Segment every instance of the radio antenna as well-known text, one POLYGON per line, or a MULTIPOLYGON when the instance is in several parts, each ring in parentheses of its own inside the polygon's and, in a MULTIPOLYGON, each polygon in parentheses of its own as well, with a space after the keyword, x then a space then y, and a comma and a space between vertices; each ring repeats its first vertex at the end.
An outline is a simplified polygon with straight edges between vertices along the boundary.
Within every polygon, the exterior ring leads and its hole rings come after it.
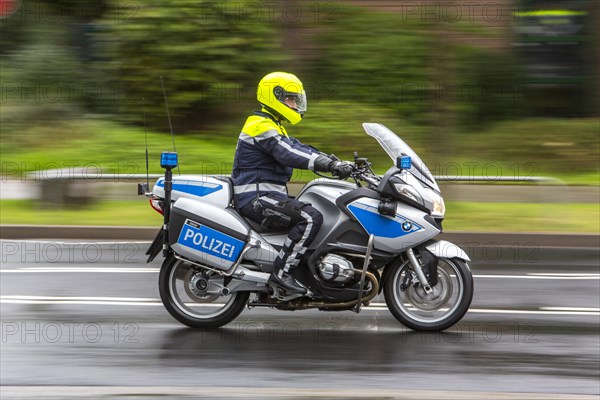
POLYGON ((146 169, 147 187, 149 187, 149 161, 148 146, 147 133, 147 129, 146 112, 145 99, 142 99, 144 103, 144 121, 145 141, 145 153, 146 169))
MULTIPOLYGON (((165 104, 171 134, 173 147, 174 151, 177 152, 175 144, 174 133, 171 121, 168 103, 166 92, 164 84, 163 78, 164 77, 160 76, 161 85, 165 104)), ((178 170, 178 174, 181 175, 179 165, 177 166, 178 170)))

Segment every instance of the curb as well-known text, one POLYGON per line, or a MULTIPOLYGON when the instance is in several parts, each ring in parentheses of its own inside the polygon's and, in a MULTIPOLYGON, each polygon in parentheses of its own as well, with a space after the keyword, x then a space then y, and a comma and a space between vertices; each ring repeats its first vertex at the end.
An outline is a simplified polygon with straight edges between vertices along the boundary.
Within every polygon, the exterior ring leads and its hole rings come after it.
MULTIPOLYGON (((0 225, 0 239, 12 239, 16 240, 39 239, 84 240, 141 241, 152 241, 158 231, 159 227, 100 226, 57 226, 35 225, 0 225)), ((533 245, 540 247, 598 248, 600 248, 600 235, 595 234, 547 233, 468 232, 446 232, 437 237, 461 245, 476 246, 489 245, 515 247, 533 245)))
POLYGON ((0 225, 0 239, 14 239, 18 240, 37 239, 83 240, 142 241, 152 241, 161 227, 141 227, 119 226, 75 226, 53 225, 0 225))

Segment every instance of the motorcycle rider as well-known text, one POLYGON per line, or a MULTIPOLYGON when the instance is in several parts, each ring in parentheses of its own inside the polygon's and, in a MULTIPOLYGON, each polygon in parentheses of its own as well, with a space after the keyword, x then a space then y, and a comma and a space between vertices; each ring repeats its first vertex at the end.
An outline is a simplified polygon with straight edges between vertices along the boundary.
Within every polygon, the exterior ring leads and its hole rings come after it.
POLYGON ((284 289, 289 294, 305 294, 308 290, 291 276, 293 270, 299 263, 308 246, 315 237, 323 221, 322 214, 308 203, 304 203, 288 196, 286 184, 290 179, 294 168, 311 170, 321 172, 329 172, 342 179, 349 177, 353 169, 350 164, 335 160, 313 148, 288 135, 281 123, 286 122, 295 125, 300 122, 307 108, 306 95, 301 81, 293 74, 282 72, 273 72, 262 78, 257 87, 257 100, 263 106, 246 120, 238 139, 234 162, 232 177, 234 184, 234 203, 241 214, 267 228, 278 229, 289 229, 288 236, 274 263, 274 269, 269 279, 269 283, 284 289))

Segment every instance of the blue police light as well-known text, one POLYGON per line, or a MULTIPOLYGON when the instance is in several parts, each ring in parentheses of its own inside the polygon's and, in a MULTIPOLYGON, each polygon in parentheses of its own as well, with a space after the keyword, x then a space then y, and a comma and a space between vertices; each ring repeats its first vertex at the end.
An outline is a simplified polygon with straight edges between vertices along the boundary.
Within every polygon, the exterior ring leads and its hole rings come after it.
POLYGON ((167 169, 171 169, 177 167, 178 163, 178 156, 176 152, 162 152, 161 155, 161 167, 167 169))
POLYGON ((409 156, 404 156, 399 156, 397 159, 397 167, 400 169, 410 169, 411 167, 411 157, 409 156))

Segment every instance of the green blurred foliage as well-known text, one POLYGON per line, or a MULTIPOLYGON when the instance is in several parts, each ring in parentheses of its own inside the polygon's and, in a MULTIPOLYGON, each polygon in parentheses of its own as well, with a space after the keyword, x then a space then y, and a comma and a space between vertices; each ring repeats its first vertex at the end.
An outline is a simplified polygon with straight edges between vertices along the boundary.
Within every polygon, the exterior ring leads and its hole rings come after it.
MULTIPOLYGON (((597 222, 600 217, 600 209, 594 204, 512 203, 461 202, 448 202, 444 227, 446 231, 513 232, 586 232, 599 234, 599 227, 597 222)), ((33 201, 13 200, 0 200, 0 224, 70 225, 77 220, 77 225, 120 226, 157 226, 162 222, 162 216, 150 210, 145 197, 141 196, 138 200, 124 201, 101 200, 87 208, 43 209, 33 201)))
MULTIPOLYGON (((12 172, 23 173, 29 171, 67 167, 90 167, 93 173, 100 169, 106 172, 128 174, 145 173, 145 149, 147 140, 150 162, 150 172, 162 173, 159 163, 160 152, 173 149, 170 136, 151 130, 146 131, 143 127, 125 126, 117 122, 90 117, 85 119, 61 121, 20 131, 21 141, 3 141, 2 154, 2 161, 12 172)), ((237 133, 231 135, 230 140, 207 140, 206 137, 218 137, 211 129, 175 138, 180 158, 181 171, 185 173, 227 173, 231 171, 236 142, 237 133)))
POLYGON ((446 99, 452 100, 451 109, 457 120, 457 126, 459 130, 475 131, 485 128, 494 122, 522 117, 527 115, 527 103, 525 99, 517 62, 513 55, 507 50, 490 49, 478 46, 456 45, 453 50, 456 58, 455 66, 457 86, 456 90, 447 84, 446 99))
POLYGON ((509 161, 519 163, 535 163, 539 171, 546 171, 558 173, 581 173, 587 171, 598 171, 600 156, 600 119, 594 118, 582 119, 524 119, 499 123, 484 132, 469 135, 469 140, 464 143, 462 154, 475 154, 478 158, 509 161))
POLYGON ((23 144, 30 139, 21 136, 20 130, 32 125, 42 127, 52 121, 57 121, 80 115, 82 111, 81 106, 83 102, 83 91, 71 83, 85 80, 81 62, 77 56, 70 48, 50 43, 32 43, 21 47, 4 60, 2 64, 2 83, 3 87, 1 123, 3 128, 2 139, 9 142, 13 145, 23 144))
POLYGON ((299 138, 303 141, 318 146, 321 151, 335 153, 339 158, 352 159, 354 151, 373 160, 385 160, 383 167, 387 168, 389 163, 387 156, 376 141, 366 134, 362 126, 362 122, 376 122, 381 123, 393 129, 411 145, 418 149, 423 141, 423 128, 409 124, 400 118, 391 110, 367 103, 332 101, 321 101, 309 106, 310 114, 299 124, 288 129, 289 134, 299 138))
POLYGON ((17 1, 17 9, 12 15, 0 20, 0 55, 4 57, 25 46, 42 42, 58 45, 77 45, 77 38, 73 36, 69 38, 65 37, 66 29, 75 29, 101 16, 107 10, 107 0, 96 0, 92 2, 84 2, 76 0, 47 0, 43 1, 27 0, 17 1))
MULTIPOLYGON (((322 102, 313 106, 315 118, 307 119, 298 125, 288 129, 289 134, 311 145, 318 144, 321 151, 335 154, 342 159, 352 160, 354 150, 370 160, 378 173, 386 172, 392 162, 376 141, 364 133, 361 123, 365 121, 383 123, 404 139, 420 156, 434 174, 503 176, 556 176, 571 184, 599 185, 598 162, 600 158, 598 138, 600 120, 596 118, 571 120, 555 119, 530 119, 498 123, 485 131, 469 134, 468 138, 456 147, 448 163, 438 160, 432 152, 432 144, 425 135, 426 129, 399 119, 390 111, 385 112, 373 106, 354 103, 336 103, 322 102), (335 113, 335 105, 353 112, 346 114, 335 113), (362 112, 369 113, 373 118, 364 118, 362 112)), ((3 131, 2 152, 3 172, 22 179, 27 171, 65 167, 90 167, 92 173, 100 169, 106 172, 128 174, 145 172, 145 153, 146 133, 143 127, 129 127, 113 121, 89 118, 58 121, 42 126, 32 126, 16 133, 13 141, 5 141, 3 131)), ((181 172, 185 174, 227 174, 231 172, 237 136, 245 118, 242 116, 217 129, 209 128, 176 137, 176 144, 180 157, 181 172)), ((150 129, 147 134, 150 159, 150 173, 162 173, 158 162, 160 152, 172 149, 171 137, 150 129)), ((304 182, 315 178, 312 172, 297 170, 292 180, 304 182)))
MULTIPOLYGON (((479 39, 497 38, 499 34, 497 30, 474 23, 437 24, 410 17, 403 13, 378 13, 356 8, 341 8, 338 22, 324 29, 318 39, 323 56, 312 68, 313 79, 326 76, 328 85, 334 89, 328 92, 328 97, 374 104, 394 111, 400 117, 415 125, 433 125, 446 108, 451 111, 458 125, 457 129, 476 129, 491 121, 513 116, 520 107, 515 98, 518 93, 518 71, 515 60, 508 49, 493 49, 472 43, 479 39)), ((455 129, 450 124, 447 129, 455 129)))
POLYGON ((147 114, 151 155, 171 147, 159 76, 164 76, 176 134, 188 133, 177 140, 185 172, 229 172, 237 137, 245 118, 256 108, 255 85, 264 74, 279 69, 295 72, 304 80, 309 101, 308 113, 302 123, 289 129, 289 133, 327 152, 349 160, 355 150, 373 160, 378 171, 387 169, 389 161, 375 141, 363 134, 361 122, 382 122, 401 135, 428 163, 441 162, 444 154, 453 160, 516 162, 535 162, 540 174, 572 172, 598 179, 598 136, 600 128, 598 119, 530 119, 530 95, 545 97, 551 111, 560 107, 560 90, 523 93, 519 60, 510 46, 485 46, 486 40, 496 40, 507 33, 474 22, 436 23, 408 18, 405 14, 385 13, 336 5, 334 19, 325 21, 308 18, 293 24, 281 18, 263 20, 243 17, 239 10, 258 4, 249 0, 209 1, 173 0, 140 2, 55 0, 51 1, 23 1, 16 14, 0 21, 0 45, 2 89, 0 127, 3 162, 25 163, 25 170, 57 160, 81 165, 90 162, 113 170, 115 163, 124 160, 143 164, 144 118, 147 114))
POLYGON ((107 87, 111 87, 113 96, 104 99, 104 110, 118 114, 120 121, 138 122, 143 119, 143 109, 148 111, 148 123, 155 127, 164 127, 165 117, 160 77, 164 75, 170 109, 177 128, 187 130, 202 125, 230 112, 231 104, 243 102, 246 96, 251 103, 255 92, 255 87, 260 77, 281 65, 286 55, 281 50, 280 27, 276 24, 265 24, 240 18, 236 11, 253 2, 249 0, 222 1, 148 0, 137 4, 135 10, 120 10, 122 2, 114 1, 110 10, 95 27, 93 36, 96 44, 96 66, 107 87), (132 13, 124 19, 128 11, 132 13))
POLYGON ((90 100, 99 89, 96 81, 97 77, 87 68, 85 30, 92 20, 101 16, 106 8, 105 0, 84 3, 73 0, 54 0, 50 1, 21 1, 18 10, 12 15, 0 21, 0 74, 2 82, 0 123, 3 152, 22 145, 24 150, 32 143, 52 143, 60 141, 60 137, 47 137, 40 133, 50 130, 61 135, 60 129, 54 129, 68 119, 83 119, 89 110, 90 100), (25 131, 32 133, 25 135, 25 131))
POLYGON ((416 123, 425 123, 429 120, 427 110, 427 81, 431 74, 428 60, 432 43, 432 36, 427 30, 427 25, 418 21, 404 18, 403 14, 390 14, 369 12, 357 8, 339 9, 339 17, 337 23, 327 27, 317 39, 322 47, 322 59, 312 67, 312 74, 315 78, 326 77, 329 85, 334 89, 327 94, 329 99, 339 98, 348 102, 355 101, 365 104, 369 103, 392 109, 399 115, 416 123))

